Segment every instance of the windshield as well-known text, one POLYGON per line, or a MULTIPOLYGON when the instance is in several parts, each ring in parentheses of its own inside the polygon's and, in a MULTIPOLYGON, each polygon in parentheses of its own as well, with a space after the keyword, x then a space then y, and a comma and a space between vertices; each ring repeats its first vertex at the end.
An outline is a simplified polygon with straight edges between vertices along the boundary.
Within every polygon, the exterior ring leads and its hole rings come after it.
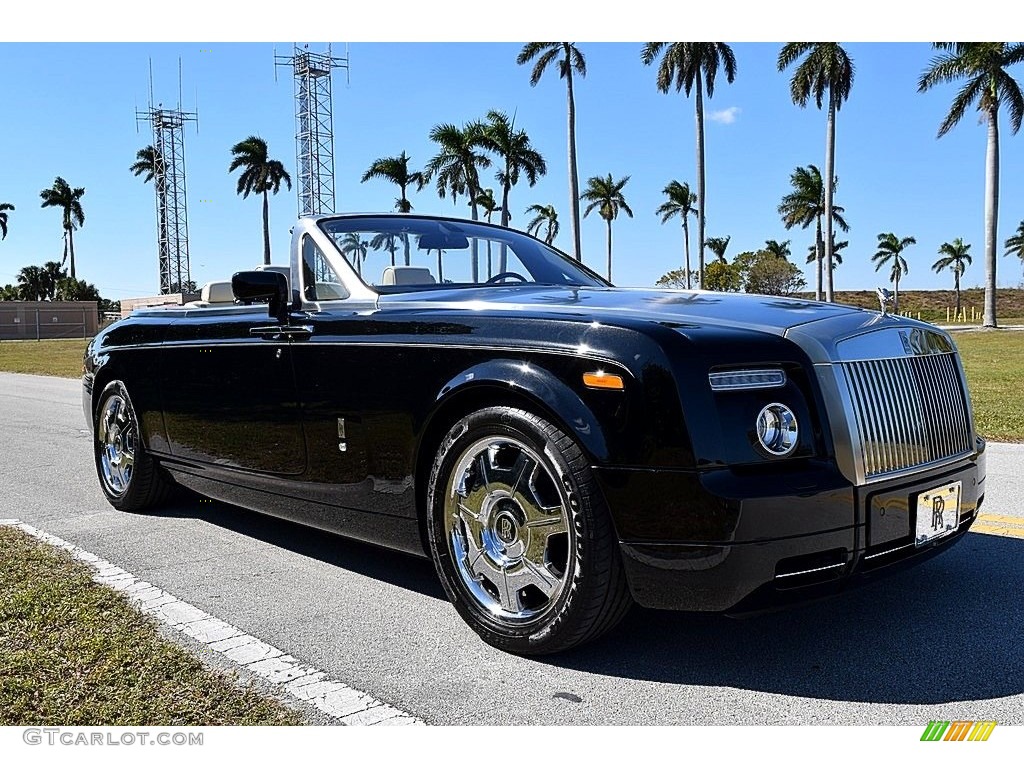
POLYGON ((606 282, 588 269, 538 240, 513 230, 465 221, 433 219, 407 215, 388 217, 348 217, 321 221, 320 226, 364 282, 383 293, 423 290, 443 285, 447 288, 524 283, 579 286, 604 286, 606 282))

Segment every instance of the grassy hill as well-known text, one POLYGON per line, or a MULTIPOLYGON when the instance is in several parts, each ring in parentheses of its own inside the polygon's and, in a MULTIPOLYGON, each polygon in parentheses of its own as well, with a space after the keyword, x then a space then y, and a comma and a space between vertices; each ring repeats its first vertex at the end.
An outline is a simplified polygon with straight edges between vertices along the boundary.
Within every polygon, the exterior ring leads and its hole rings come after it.
MULTIPOLYGON (((900 290, 900 306, 901 314, 910 314, 925 321, 945 323, 947 306, 952 312, 955 307, 955 294, 953 290, 900 290)), ((997 312, 1000 323, 1008 318, 1024 319, 1024 288, 1000 288, 997 292, 997 312)), ((879 309, 879 303, 874 290, 836 291, 837 302, 873 309, 879 309)), ((961 300, 970 322, 971 307, 975 308, 976 324, 980 324, 983 307, 984 290, 980 287, 961 290, 961 300)), ((805 298, 813 298, 813 292, 799 294, 805 298)))

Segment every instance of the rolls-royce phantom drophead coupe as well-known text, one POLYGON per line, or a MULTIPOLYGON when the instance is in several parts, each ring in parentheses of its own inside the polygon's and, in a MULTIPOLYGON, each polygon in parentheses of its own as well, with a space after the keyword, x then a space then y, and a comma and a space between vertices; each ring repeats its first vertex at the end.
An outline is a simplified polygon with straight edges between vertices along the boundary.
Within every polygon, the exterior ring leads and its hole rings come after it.
POLYGON ((83 394, 100 486, 114 508, 141 511, 159 504, 174 484, 226 502, 388 548, 430 557, 455 609, 487 643, 518 654, 548 654, 591 640, 615 625, 634 602, 654 608, 744 613, 811 597, 923 560, 959 540, 973 522, 984 496, 984 441, 976 436, 963 370, 951 337, 931 325, 868 310, 788 298, 710 292, 618 288, 534 237, 488 224, 406 213, 302 218, 293 230, 290 266, 244 271, 204 287, 201 300, 180 307, 139 310, 96 335, 86 352, 83 394))

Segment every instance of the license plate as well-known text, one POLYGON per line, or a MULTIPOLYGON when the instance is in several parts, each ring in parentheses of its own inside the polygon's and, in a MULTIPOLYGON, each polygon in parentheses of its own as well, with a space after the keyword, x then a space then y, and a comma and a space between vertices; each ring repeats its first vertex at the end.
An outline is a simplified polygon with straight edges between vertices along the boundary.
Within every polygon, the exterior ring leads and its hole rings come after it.
POLYGON ((931 541, 952 533, 957 529, 959 521, 962 481, 957 481, 930 490, 919 495, 917 502, 916 531, 915 546, 921 546, 931 541))

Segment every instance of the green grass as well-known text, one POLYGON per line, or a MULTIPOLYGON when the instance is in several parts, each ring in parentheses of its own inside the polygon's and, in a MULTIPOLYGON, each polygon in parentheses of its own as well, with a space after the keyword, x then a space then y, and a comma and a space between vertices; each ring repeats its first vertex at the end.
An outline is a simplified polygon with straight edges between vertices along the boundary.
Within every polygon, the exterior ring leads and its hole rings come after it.
POLYGON ((90 568, 63 551, 38 542, 15 528, 0 528, 0 726, 54 724, 76 726, 298 725, 302 718, 277 701, 234 684, 226 675, 208 669, 194 656, 158 635, 156 621, 140 613, 123 595, 92 581, 90 568))
POLYGON ((989 330, 953 333, 962 358, 972 399, 977 431, 989 440, 1024 442, 1024 391, 1021 378, 1024 367, 1024 332, 1015 331, 989 330))
POLYGON ((59 340, 25 341, 0 341, 0 371, 77 378, 82 375, 83 356, 88 340, 82 339, 61 339, 59 340))

